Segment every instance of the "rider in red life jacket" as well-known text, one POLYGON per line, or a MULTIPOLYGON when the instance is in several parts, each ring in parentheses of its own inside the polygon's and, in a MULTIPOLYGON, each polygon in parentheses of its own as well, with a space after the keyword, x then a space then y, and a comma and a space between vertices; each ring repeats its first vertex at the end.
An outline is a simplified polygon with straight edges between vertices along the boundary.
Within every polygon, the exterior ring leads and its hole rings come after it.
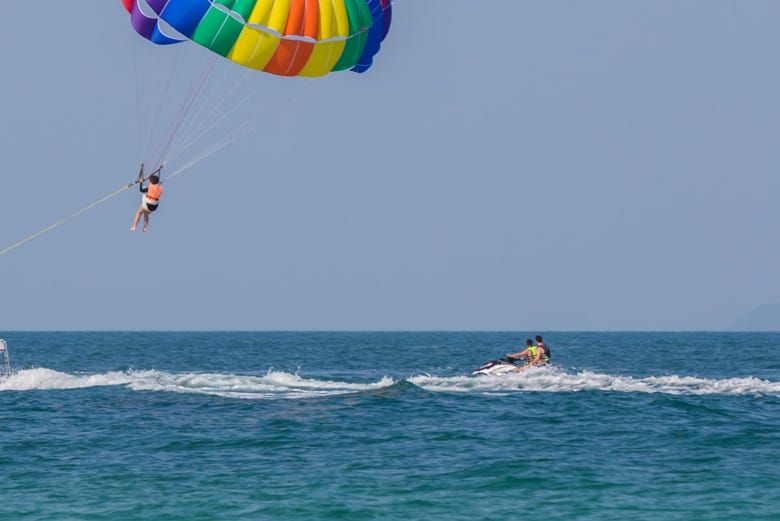
POLYGON ((143 233, 148 230, 149 219, 149 215, 157 209, 159 205, 159 201, 163 192, 163 188, 160 182, 159 173, 162 168, 162 166, 150 175, 148 179, 143 178, 143 165, 138 179, 139 187, 139 191, 143 193, 141 205, 135 215, 133 223, 129 231, 135 231, 142 215, 144 219, 143 233), (144 188, 144 183, 148 180, 149 184, 144 188))

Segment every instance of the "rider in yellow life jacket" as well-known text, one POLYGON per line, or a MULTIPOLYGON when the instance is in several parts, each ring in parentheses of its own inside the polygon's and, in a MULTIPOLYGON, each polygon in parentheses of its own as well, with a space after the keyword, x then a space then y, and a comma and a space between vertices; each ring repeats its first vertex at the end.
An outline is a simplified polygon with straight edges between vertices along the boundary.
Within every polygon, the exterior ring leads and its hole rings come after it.
POLYGON ((149 215, 157 209, 163 192, 163 188, 160 182, 159 173, 163 167, 161 166, 150 175, 148 179, 143 178, 143 165, 138 179, 139 187, 139 191, 143 194, 141 204, 136 214, 130 231, 135 231, 142 214, 144 218, 143 232, 148 231, 149 215), (144 183, 148 180, 149 184, 144 188, 144 183))
POLYGON ((507 354, 508 359, 519 359, 524 358, 528 361, 527 365, 516 368, 516 372, 522 371, 532 366, 541 365, 546 365, 549 361, 549 359, 544 348, 541 348, 534 344, 533 340, 527 338, 526 343, 526 349, 522 351, 512 354, 507 354))

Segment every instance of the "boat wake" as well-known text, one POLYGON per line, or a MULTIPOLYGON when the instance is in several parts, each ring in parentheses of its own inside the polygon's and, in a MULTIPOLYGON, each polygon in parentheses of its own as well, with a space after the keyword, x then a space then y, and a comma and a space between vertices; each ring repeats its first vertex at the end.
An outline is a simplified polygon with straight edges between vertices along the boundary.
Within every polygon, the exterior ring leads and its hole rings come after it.
POLYGON ((395 380, 385 377, 377 382, 364 384, 303 378, 295 374, 271 371, 262 376, 200 373, 174 373, 152 370, 117 372, 89 375, 73 375, 44 368, 37 368, 17 372, 0 384, 0 390, 17 391, 89 388, 103 386, 124 386, 136 391, 152 391, 202 394, 241 399, 289 399, 339 395, 374 390, 393 385, 395 380))
POLYGON ((562 392, 595 391, 631 393, 660 393, 676 395, 736 395, 755 394, 780 395, 780 383, 750 377, 719 379, 710 379, 695 377, 673 375, 641 378, 597 373, 585 370, 578 372, 568 372, 562 368, 549 367, 545 368, 533 368, 523 372, 500 375, 441 377, 426 375, 416 376, 409 379, 411 383, 429 391, 464 393, 501 393, 521 391, 538 392, 562 392))
MULTIPOLYGON (((308 378, 286 372, 270 371, 264 375, 245 375, 210 373, 174 373, 154 370, 120 371, 97 374, 69 374, 45 368, 36 368, 18 371, 0 383, 0 391, 14 391, 76 389, 107 386, 123 386, 135 391, 171 392, 209 395, 239 399, 293 399, 334 396, 374 391, 392 386, 400 382, 386 376, 374 382, 360 383, 308 378)), ((604 374, 587 371, 572 372, 559 368, 531 368, 521 373, 503 375, 465 376, 451 376, 419 375, 402 380, 430 392, 469 393, 486 395, 522 392, 567 392, 590 391, 632 393, 659 393, 675 395, 765 395, 780 396, 780 383, 751 377, 712 379, 673 375, 642 378, 604 374)))

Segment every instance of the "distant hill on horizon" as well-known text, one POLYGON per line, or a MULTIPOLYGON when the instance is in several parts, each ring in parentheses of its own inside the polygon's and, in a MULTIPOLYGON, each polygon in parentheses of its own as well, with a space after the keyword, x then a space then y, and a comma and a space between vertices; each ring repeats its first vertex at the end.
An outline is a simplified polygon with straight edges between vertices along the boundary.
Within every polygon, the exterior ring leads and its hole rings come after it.
POLYGON ((733 322, 729 327, 730 330, 743 331, 780 331, 780 303, 767 303, 758 306, 733 322))

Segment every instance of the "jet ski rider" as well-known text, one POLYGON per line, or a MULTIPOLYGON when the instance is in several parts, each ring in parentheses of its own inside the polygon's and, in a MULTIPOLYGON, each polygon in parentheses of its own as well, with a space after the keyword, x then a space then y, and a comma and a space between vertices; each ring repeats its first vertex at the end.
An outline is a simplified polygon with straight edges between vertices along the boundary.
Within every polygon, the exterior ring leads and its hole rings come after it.
POLYGON ((548 363, 551 358, 551 354, 550 349, 545 343, 543 340, 542 336, 538 335, 535 338, 535 342, 537 347, 544 350, 544 355, 547 359, 548 363))
MULTIPOLYGON (((522 351, 512 354, 507 354, 507 358, 511 361, 515 359, 520 359, 525 358, 528 363, 524 366, 518 367, 515 371, 520 372, 532 366, 537 366, 546 365, 549 361, 549 357, 547 354, 547 349, 543 342, 541 346, 537 344, 535 345, 533 340, 527 338, 526 343, 526 349, 522 351)), ((537 340, 541 340, 541 336, 537 336, 537 340)))

